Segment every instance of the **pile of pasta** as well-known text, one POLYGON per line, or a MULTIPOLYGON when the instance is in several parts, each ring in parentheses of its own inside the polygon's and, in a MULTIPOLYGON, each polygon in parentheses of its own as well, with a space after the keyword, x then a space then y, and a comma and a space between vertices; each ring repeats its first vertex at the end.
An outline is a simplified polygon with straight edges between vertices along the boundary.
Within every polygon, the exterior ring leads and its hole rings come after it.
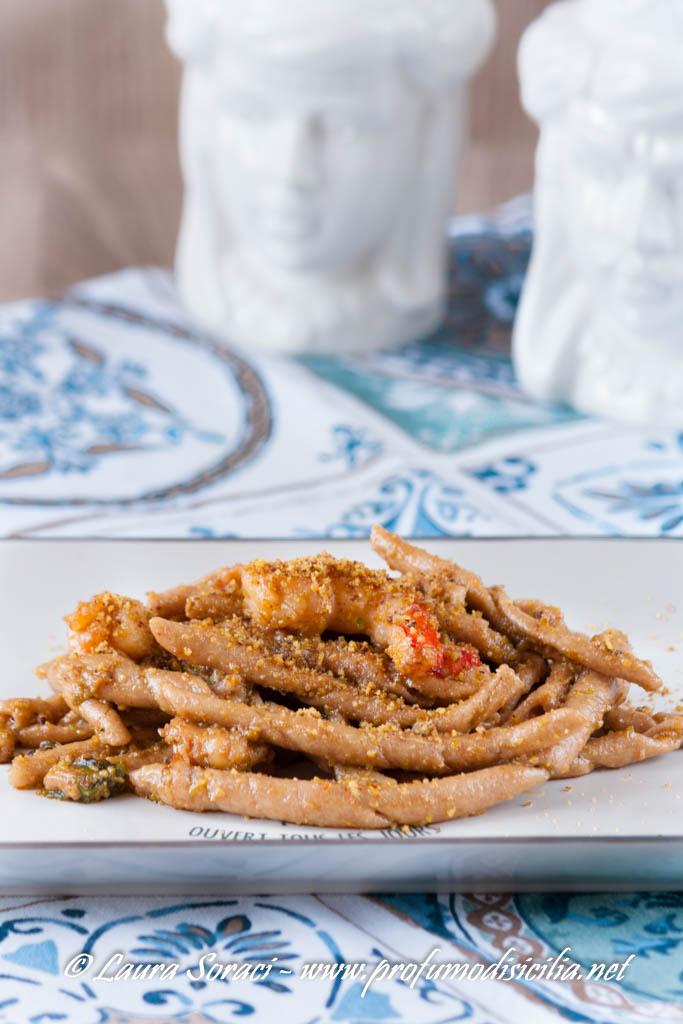
POLYGON ((0 760, 11 761, 10 780, 16 788, 39 788, 44 795, 89 802, 128 790, 174 807, 195 811, 216 810, 301 824, 368 829, 426 824, 478 813, 547 781, 620 766, 678 749, 683 741, 683 715, 650 712, 627 701, 631 684, 651 692, 662 685, 649 663, 635 657, 624 634, 612 629, 591 638, 569 630, 559 610, 535 600, 512 600, 501 587, 486 587, 477 575, 375 526, 370 543, 390 568, 381 571, 325 554, 288 561, 257 560, 219 570, 194 583, 149 595, 148 604, 110 593, 100 593, 68 615, 68 653, 37 669, 52 687, 52 696, 0 702, 0 760))

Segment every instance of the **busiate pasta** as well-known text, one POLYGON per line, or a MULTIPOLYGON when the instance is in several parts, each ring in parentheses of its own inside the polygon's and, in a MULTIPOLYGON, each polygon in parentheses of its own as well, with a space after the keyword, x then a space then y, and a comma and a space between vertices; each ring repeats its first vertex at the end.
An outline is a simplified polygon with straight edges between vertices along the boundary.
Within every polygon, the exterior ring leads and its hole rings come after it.
POLYGON ((90 802, 128 791, 191 811, 217 810, 308 825, 371 829, 425 824, 475 814, 553 778, 567 778, 668 753, 683 744, 683 714, 652 714, 627 702, 631 684, 653 692, 662 686, 651 665, 635 656, 626 637, 615 629, 591 638, 568 629, 559 610, 535 600, 512 600, 501 587, 487 587, 477 575, 375 526, 370 541, 390 570, 378 570, 324 553, 287 562, 259 560, 218 570, 196 582, 149 596, 148 604, 104 591, 68 614, 68 652, 36 670, 52 687, 51 696, 0 701, 0 760, 10 762, 10 783, 56 798, 90 802))

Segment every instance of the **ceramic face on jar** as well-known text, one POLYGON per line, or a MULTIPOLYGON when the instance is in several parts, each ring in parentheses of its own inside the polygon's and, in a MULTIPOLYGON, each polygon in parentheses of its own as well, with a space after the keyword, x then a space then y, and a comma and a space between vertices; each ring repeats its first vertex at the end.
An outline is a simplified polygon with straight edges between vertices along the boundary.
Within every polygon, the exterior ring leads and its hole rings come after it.
POLYGON ((364 4, 306 0, 285 7, 274 0, 259 0, 247 13, 228 3, 220 10, 205 0, 207 42, 182 25, 189 0, 169 0, 169 38, 185 61, 181 119, 181 147, 186 193, 177 257, 178 284, 189 307, 202 322, 242 343, 282 351, 327 350, 397 344, 435 325, 442 313, 444 298, 443 224, 452 203, 455 172, 462 141, 464 82, 489 45, 494 24, 489 0, 464 0, 453 5, 434 0, 403 0, 389 9, 382 0, 364 4))
POLYGON ((610 0, 579 0, 549 9, 527 33, 520 50, 520 71, 524 103, 541 124, 535 187, 536 221, 535 247, 516 322, 514 340, 515 365, 522 384, 537 397, 566 401, 585 411, 636 424, 683 425, 683 61, 683 10, 665 0, 633 0, 617 10, 610 0))
POLYGON ((217 162, 222 171, 219 184, 222 213, 235 233, 242 255, 257 265, 270 265, 283 271, 345 272, 374 250, 389 231, 414 168, 419 122, 418 98, 392 66, 376 68, 369 64, 336 69, 307 67, 283 67, 264 75, 258 61, 240 60, 227 66, 222 85, 217 162))

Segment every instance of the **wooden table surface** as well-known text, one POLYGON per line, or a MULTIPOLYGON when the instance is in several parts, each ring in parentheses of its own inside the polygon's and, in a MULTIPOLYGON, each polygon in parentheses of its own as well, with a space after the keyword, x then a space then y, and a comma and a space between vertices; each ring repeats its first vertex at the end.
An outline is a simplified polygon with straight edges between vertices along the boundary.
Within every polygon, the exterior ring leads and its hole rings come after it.
MULTIPOLYGON (((179 67, 163 42, 163 0, 2 0, 0 7, 0 187, 0 300, 23 296, 53 294, 74 281, 125 266, 144 264, 171 265, 182 191, 178 162, 176 128, 179 67)), ((545 7, 547 0, 497 0, 500 33, 492 56, 477 77, 472 91, 471 138, 454 207, 460 210, 485 209, 531 186, 535 130, 519 107, 515 67, 516 47, 523 27, 545 7)))

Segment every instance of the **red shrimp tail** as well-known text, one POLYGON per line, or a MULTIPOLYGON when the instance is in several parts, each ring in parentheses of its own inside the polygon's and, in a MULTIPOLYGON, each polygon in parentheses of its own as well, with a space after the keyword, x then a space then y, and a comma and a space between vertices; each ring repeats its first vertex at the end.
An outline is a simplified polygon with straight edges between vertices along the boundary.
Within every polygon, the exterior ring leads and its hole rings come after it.
POLYGON ((443 669, 437 674, 447 676, 458 676, 469 669, 477 667, 482 664, 478 652, 473 648, 461 646, 445 652, 443 669))

